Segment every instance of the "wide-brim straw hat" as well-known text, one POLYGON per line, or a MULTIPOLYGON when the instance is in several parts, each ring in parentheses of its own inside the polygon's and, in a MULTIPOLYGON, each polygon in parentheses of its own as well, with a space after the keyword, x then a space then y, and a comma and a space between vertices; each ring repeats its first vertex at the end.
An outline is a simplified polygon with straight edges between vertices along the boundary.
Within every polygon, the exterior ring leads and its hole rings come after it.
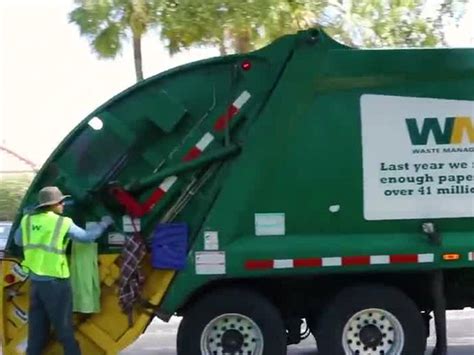
POLYGON ((58 187, 54 186, 48 186, 41 189, 38 194, 38 202, 39 204, 35 207, 38 208, 55 205, 60 203, 64 201, 66 198, 70 197, 70 195, 65 195, 60 191, 58 187))

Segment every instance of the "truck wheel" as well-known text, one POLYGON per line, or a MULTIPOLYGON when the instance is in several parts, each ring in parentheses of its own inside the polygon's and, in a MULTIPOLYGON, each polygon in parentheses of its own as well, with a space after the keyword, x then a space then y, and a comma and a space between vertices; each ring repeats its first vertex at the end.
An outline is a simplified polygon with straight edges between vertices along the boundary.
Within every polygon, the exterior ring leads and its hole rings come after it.
POLYGON ((426 331, 422 316, 416 304, 402 292, 395 288, 382 286, 359 286, 343 290, 331 303, 327 309, 323 311, 319 320, 315 326, 318 348, 320 355, 403 355, 424 354, 426 347, 426 331))
POLYGON ((225 289, 207 295, 196 303, 186 312, 178 330, 177 349, 179 355, 193 355, 197 354, 208 355, 236 354, 253 355, 286 355, 286 331, 280 313, 276 307, 261 295, 250 290, 240 289, 225 289))

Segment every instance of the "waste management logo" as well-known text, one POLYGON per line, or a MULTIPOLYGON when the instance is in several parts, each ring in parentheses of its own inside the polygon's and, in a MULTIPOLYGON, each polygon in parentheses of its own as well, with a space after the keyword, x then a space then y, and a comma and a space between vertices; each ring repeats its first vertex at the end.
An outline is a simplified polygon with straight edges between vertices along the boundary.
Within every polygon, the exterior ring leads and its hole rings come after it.
MULTIPOLYGON (((406 118, 405 120, 408 132, 412 145, 419 146, 424 146, 428 145, 429 138, 432 136, 436 145, 458 145, 467 142, 471 144, 474 143, 474 127, 472 117, 468 116, 460 117, 446 117, 445 120, 444 125, 441 124, 441 119, 429 117, 421 119, 421 125, 419 126, 416 118, 406 118)), ((454 150, 446 149, 445 152, 450 152, 454 150)))
POLYGON ((368 220, 443 218, 472 217, 474 213, 474 101, 378 95, 364 95, 360 98, 363 160, 364 217, 368 220))

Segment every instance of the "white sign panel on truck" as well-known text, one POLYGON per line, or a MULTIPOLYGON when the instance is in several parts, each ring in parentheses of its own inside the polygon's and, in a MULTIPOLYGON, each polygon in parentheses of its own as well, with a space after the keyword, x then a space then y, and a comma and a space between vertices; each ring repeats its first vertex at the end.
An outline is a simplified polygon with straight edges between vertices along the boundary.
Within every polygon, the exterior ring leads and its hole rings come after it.
POLYGON ((361 95, 361 112, 364 192, 364 219, 369 220, 382 220, 474 217, 474 101, 378 95, 361 95))

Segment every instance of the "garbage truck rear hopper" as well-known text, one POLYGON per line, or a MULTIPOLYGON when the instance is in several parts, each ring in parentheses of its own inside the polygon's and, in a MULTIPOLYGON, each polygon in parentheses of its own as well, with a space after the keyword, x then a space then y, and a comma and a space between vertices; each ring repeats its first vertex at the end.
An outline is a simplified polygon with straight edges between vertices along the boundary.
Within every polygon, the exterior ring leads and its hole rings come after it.
MULTIPOLYGON (((255 52, 212 59, 174 69, 137 84, 95 110, 68 135, 42 167, 25 197, 14 226, 35 204, 36 194, 44 185, 56 185, 74 198, 64 212, 84 227, 106 213, 114 217, 115 227, 98 240, 101 312, 75 315, 76 335, 84 354, 116 354, 133 342, 156 316, 166 321, 173 315, 183 316, 177 339, 177 354, 229 354, 270 355, 285 354, 287 345, 297 343, 310 332, 315 336, 320 354, 424 354, 431 315, 435 318, 438 354, 446 354, 446 310, 473 306, 474 248, 474 125, 474 49, 354 49, 339 44, 317 29, 286 36, 255 52), (123 244, 134 234, 142 237, 148 250, 140 265, 145 280, 131 317, 123 312, 119 303, 123 244), (182 229, 176 236, 170 232, 175 226, 182 229)), ((22 255, 11 234, 2 264, 1 329, 4 354, 21 354, 26 350, 29 276, 20 266, 22 255)), ((47 353, 61 353, 53 337, 47 353)))

